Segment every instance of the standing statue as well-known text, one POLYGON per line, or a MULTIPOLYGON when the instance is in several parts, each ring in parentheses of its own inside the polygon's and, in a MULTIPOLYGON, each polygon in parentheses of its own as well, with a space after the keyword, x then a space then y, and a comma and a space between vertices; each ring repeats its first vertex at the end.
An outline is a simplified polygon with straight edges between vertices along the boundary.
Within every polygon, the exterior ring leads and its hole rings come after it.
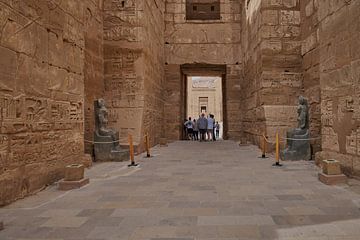
POLYGON ((129 159, 129 151, 121 149, 119 143, 119 132, 115 130, 108 127, 108 111, 105 105, 105 99, 99 99, 95 101, 95 118, 94 147, 95 161, 124 161, 129 159))
POLYGON ((298 127, 287 132, 287 148, 282 152, 281 156, 283 160, 310 160, 311 158, 310 138, 309 127, 309 113, 307 100, 303 96, 299 96, 299 104, 297 108, 298 117, 297 119, 298 123, 298 127))

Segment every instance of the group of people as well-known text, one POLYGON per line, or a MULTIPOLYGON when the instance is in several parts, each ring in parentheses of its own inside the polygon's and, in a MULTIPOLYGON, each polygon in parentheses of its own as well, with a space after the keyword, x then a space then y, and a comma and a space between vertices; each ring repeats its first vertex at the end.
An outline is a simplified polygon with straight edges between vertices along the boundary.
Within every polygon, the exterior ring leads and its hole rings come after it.
POLYGON ((185 120, 184 127, 186 134, 188 140, 211 141, 216 141, 216 139, 219 139, 220 128, 220 124, 216 121, 215 123, 215 120, 214 115, 210 114, 206 119, 204 112, 200 115, 198 119, 192 119, 190 116, 188 120, 185 120))

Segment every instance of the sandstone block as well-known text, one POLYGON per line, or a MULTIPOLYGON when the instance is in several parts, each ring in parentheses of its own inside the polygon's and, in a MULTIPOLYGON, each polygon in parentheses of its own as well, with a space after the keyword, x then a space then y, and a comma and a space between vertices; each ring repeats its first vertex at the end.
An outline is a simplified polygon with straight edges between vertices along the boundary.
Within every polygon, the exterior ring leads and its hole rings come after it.
POLYGON ((66 166, 65 171, 65 181, 78 181, 84 178, 84 165, 80 164, 74 164, 66 166))
POLYGON ((319 180, 323 183, 327 185, 331 185, 344 184, 347 182, 347 179, 345 175, 344 174, 336 175, 328 175, 323 173, 319 173, 318 176, 319 180))
POLYGON ((160 138, 159 142, 160 146, 168 146, 167 139, 168 138, 160 138))
POLYGON ((329 175, 340 175, 342 174, 340 166, 340 162, 335 160, 329 159, 331 160, 323 160, 322 163, 323 173, 329 175))
POLYGON ((87 178, 83 178, 83 179, 76 181, 69 181, 63 180, 59 182, 58 189, 64 191, 66 191, 74 189, 81 188, 83 186, 84 186, 89 183, 89 179, 87 178))

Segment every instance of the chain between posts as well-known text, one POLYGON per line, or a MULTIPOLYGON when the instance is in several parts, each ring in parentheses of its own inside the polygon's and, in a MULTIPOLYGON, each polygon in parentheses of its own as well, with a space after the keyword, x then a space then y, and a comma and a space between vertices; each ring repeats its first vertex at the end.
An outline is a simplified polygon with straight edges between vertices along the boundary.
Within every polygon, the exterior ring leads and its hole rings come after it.
POLYGON ((85 140, 84 138, 84 142, 92 143, 97 144, 107 144, 120 142, 120 140, 113 141, 107 142, 97 142, 89 140, 85 140))

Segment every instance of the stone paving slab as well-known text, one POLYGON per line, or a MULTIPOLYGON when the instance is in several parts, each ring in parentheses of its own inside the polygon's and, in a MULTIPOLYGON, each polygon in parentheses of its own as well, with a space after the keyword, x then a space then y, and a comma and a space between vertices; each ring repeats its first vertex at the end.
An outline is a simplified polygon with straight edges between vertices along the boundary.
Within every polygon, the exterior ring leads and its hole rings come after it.
MULTIPOLYGON (((152 151, 154 157, 149 159, 140 154, 135 160, 142 164, 137 168, 127 168, 126 163, 107 163, 95 164, 85 175, 91 179, 90 184, 82 188, 65 192, 56 191, 56 186, 52 186, 36 195, 16 202, 0 209, 0 219, 4 221, 5 229, 0 232, 0 240, 116 240, 120 239, 133 240, 253 240, 257 239, 272 240, 360 240, 360 196, 350 185, 334 186, 327 186, 318 181, 317 176, 318 168, 311 162, 285 162, 282 168, 272 168, 273 158, 261 159, 257 157, 262 153, 254 146, 239 146, 233 141, 219 141, 210 143, 188 142, 173 142, 166 148, 155 147, 152 151)), ((356 181, 350 180, 352 186, 360 186, 356 181)))

